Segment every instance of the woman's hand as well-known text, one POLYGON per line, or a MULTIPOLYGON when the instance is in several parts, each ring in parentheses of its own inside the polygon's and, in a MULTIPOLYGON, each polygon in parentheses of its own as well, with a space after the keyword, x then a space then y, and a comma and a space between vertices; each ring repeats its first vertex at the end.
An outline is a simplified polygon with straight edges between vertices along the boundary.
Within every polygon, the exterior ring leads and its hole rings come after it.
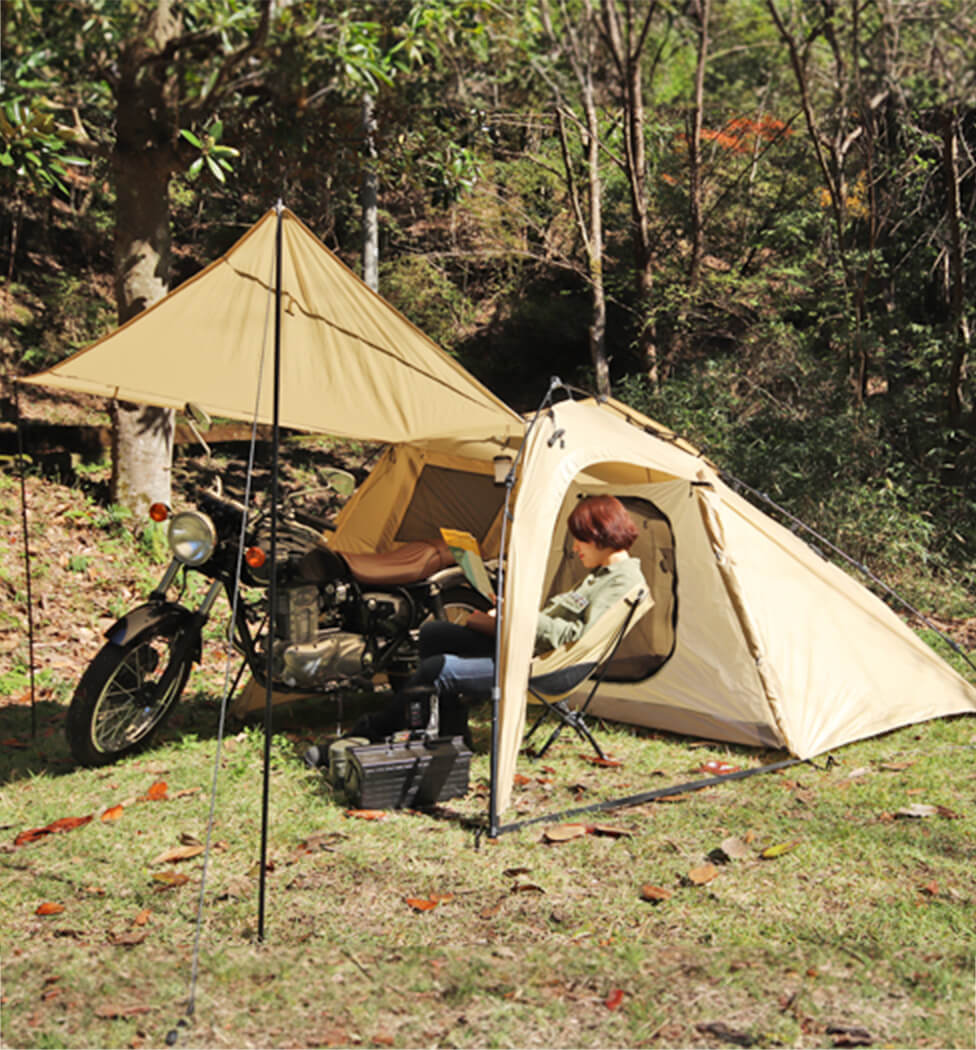
POLYGON ((494 634, 496 629, 496 610, 494 607, 487 612, 477 611, 472 611, 469 615, 465 623, 467 627, 485 634, 494 634))

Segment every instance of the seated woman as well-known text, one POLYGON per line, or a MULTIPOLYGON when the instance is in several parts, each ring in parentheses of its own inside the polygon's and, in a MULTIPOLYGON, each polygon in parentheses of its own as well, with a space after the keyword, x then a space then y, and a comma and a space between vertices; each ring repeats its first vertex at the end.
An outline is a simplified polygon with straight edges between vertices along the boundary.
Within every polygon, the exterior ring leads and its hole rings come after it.
MULTIPOLYGON (((438 695, 440 730, 442 736, 467 735, 467 707, 459 701, 461 696, 474 700, 488 699, 495 676, 495 609, 472 613, 464 626, 433 620, 420 628, 420 662, 417 670, 383 710, 362 716, 348 734, 378 742, 404 728, 425 728, 429 718, 429 696, 438 695)), ((588 574, 575 589, 553 596, 539 614, 535 640, 536 655, 578 639, 609 608, 639 584, 646 586, 639 561, 628 553, 639 532, 621 501, 606 495, 581 499, 568 518, 568 529, 574 538, 573 549, 588 574)), ((309 765, 324 764, 327 751, 313 746, 305 755, 309 765)))

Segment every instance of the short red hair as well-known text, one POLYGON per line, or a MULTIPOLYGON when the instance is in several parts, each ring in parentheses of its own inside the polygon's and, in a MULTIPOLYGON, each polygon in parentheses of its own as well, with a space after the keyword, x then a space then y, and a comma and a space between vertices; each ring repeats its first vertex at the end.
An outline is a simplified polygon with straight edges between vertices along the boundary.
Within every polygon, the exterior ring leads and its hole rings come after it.
POLYGON ((638 535, 638 531, 628 511, 616 497, 605 495, 583 498, 569 515, 568 528, 572 535, 580 541, 593 543, 602 548, 613 550, 629 550, 638 535))

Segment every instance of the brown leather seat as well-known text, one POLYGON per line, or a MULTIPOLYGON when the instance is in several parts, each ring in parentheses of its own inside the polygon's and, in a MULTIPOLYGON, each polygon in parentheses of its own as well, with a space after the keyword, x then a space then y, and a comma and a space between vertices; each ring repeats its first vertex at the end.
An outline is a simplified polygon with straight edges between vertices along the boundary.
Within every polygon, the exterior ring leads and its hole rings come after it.
POLYGON ((431 542, 423 541, 410 542, 393 551, 385 553, 364 553, 356 554, 341 552, 355 578, 362 584, 372 586, 406 584, 426 579, 441 569, 454 563, 454 558, 443 539, 431 542))

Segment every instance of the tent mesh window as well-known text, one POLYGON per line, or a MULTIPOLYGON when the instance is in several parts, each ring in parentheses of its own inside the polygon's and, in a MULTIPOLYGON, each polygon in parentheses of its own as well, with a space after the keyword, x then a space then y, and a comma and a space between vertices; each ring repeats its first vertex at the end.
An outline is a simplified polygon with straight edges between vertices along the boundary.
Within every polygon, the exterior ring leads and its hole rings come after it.
MULTIPOLYGON (((630 631, 620 646, 604 677, 607 681, 632 682, 645 680, 658 671, 674 652, 678 609, 674 534, 669 520, 653 502, 639 497, 618 496, 630 513, 638 529, 638 537, 631 549, 631 554, 640 560, 644 576, 649 585, 654 605, 630 631)), ((573 588, 583 575, 572 549, 572 537, 567 530, 564 538, 562 561, 557 569, 550 589, 552 593, 573 588)))
POLYGON ((638 681, 648 678, 665 664, 674 651, 677 620, 677 584, 674 534, 669 520, 653 502, 636 497, 620 497, 638 527, 639 535, 631 550, 632 555, 639 558, 654 601, 653 607, 630 632, 621 645, 605 676, 610 681, 638 681))
POLYGON ((501 509, 505 494, 504 487, 495 485, 492 475, 427 465, 422 469, 409 504, 395 537, 397 541, 405 542, 437 538, 441 527, 468 531, 480 541, 487 534, 501 509))

